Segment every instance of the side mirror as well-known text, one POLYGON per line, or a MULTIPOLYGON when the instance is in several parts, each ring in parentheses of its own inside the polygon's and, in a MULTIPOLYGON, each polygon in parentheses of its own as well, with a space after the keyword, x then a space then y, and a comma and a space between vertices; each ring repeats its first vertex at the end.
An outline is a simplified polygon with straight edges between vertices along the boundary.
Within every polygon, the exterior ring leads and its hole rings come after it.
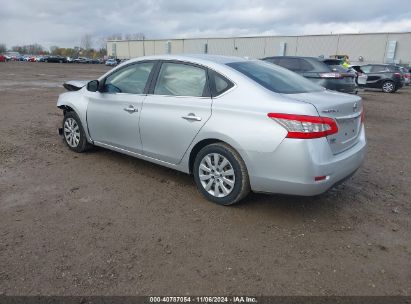
POLYGON ((99 89, 99 81, 97 80, 93 80, 87 83, 87 90, 91 92, 97 92, 99 89))

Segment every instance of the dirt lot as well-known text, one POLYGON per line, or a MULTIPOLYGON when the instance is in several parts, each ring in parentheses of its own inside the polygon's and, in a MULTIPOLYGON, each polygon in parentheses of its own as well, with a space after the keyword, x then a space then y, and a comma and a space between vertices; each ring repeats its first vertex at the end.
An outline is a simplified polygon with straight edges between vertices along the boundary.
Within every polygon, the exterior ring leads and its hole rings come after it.
POLYGON ((349 181, 319 197, 307 198, 252 194, 241 204, 234 207, 221 207, 204 200, 197 190, 191 177, 153 164, 102 149, 80 154, 70 152, 56 132, 63 115, 56 107, 57 95, 65 90, 60 85, 69 79, 94 79, 108 69, 104 66, 34 63, 0 63, 0 295, 218 295, 227 294, 276 295, 410 295, 411 269, 410 201, 411 197, 411 86, 393 95, 367 91, 363 95, 366 106, 366 130, 369 143, 369 151, 364 165, 349 181))

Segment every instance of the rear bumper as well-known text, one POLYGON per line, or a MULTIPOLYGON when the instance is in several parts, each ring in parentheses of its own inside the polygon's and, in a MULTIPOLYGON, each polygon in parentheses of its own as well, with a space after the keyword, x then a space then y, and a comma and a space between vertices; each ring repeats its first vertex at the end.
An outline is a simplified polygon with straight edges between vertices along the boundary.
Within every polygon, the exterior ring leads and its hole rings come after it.
POLYGON ((275 151, 270 153, 261 153, 253 152, 248 154, 251 164, 247 164, 249 171, 251 187, 253 191, 258 192, 274 193, 307 196, 314 196, 322 193, 351 175, 359 168, 365 156, 366 150, 366 140, 363 126, 358 141, 354 146, 347 150, 336 155, 332 154, 330 146, 326 138, 322 138, 309 140, 285 139, 275 151), (314 181, 316 176, 326 176, 326 180, 314 181))

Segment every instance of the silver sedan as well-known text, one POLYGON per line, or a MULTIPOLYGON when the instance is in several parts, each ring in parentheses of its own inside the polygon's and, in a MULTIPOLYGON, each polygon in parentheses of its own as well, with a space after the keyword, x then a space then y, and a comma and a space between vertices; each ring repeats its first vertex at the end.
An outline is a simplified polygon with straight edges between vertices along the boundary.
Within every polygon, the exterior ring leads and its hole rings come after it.
POLYGON ((70 91, 60 95, 56 106, 64 111, 63 125, 59 130, 69 148, 74 151, 81 152, 94 145, 120 152, 193 175, 199 191, 209 200, 224 205, 236 203, 246 196, 249 191, 309 196, 320 194, 348 177, 358 169, 365 157, 366 143, 363 121, 364 115, 363 103, 360 97, 327 90, 290 71, 269 63, 235 57, 204 55, 168 55, 139 58, 127 61, 94 81, 69 81, 63 85, 70 91))

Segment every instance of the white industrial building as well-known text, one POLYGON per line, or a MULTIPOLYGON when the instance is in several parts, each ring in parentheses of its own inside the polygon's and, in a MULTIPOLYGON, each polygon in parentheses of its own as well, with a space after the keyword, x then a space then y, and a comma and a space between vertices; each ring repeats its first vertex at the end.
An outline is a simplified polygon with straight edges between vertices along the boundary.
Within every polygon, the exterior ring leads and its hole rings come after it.
POLYGON ((273 36, 251 37, 215 38, 173 39, 149 40, 113 40, 107 42, 108 56, 126 59, 151 55, 191 53, 202 53, 237 56, 253 58, 260 58, 277 55, 296 56, 323 56, 327 58, 333 55, 348 55, 352 63, 393 63, 411 65, 411 32, 401 32, 396 33, 374 33, 352 34, 311 35, 297 36, 273 36))

